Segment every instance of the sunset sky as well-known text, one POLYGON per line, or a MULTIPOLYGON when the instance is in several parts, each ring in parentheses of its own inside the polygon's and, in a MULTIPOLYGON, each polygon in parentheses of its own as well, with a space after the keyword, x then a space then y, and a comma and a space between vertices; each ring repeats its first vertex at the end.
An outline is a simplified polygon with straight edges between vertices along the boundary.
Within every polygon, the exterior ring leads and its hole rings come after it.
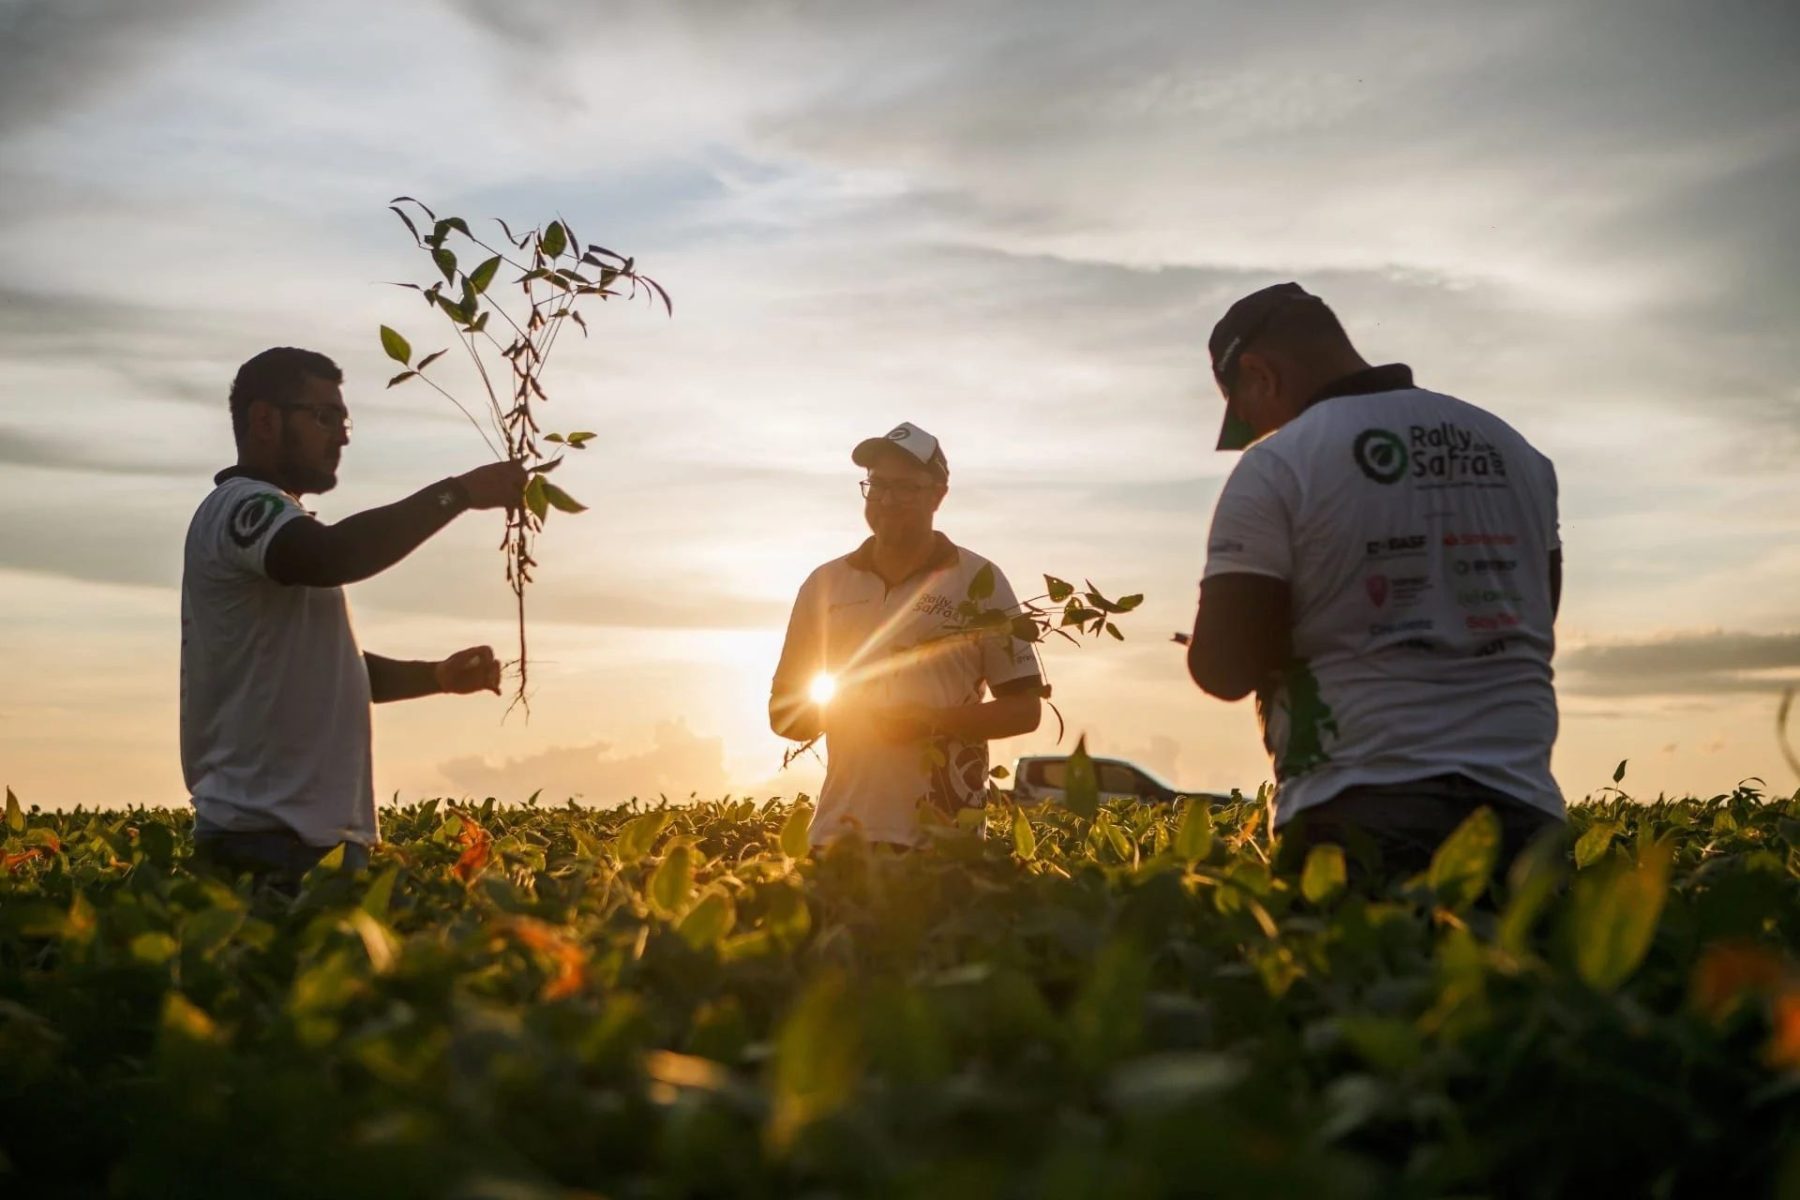
MULTIPOLYGON (((1252 788, 1269 774, 1250 705, 1207 700, 1188 681, 1170 631, 1190 626, 1210 512, 1234 456, 1212 451, 1221 406, 1206 369, 1205 335, 1232 298, 1292 278, 1331 302, 1369 360, 1410 362, 1422 384, 1491 408, 1555 460, 1568 574, 1557 664, 1563 727, 1554 769, 1571 799, 1599 789, 1628 757, 1627 790, 1714 793, 1750 775, 1793 789, 1775 744, 1774 707, 1800 666, 1800 8, 1781 2, 1426 4, 705 3, 569 4, 538 0, 313 4, 0 0, 0 779, 35 804, 184 802, 176 745, 180 545, 192 510, 233 455, 225 394, 237 364, 268 345, 307 345, 340 361, 356 426, 337 488, 314 505, 330 521, 479 464, 487 451, 450 405, 424 389, 389 390, 376 327, 391 323, 423 350, 450 344, 413 295, 383 285, 430 270, 385 204, 402 192, 471 219, 567 217, 582 237, 630 253, 674 295, 675 314, 612 304, 547 374, 553 423, 600 434, 557 478, 593 511, 550 521, 531 598, 537 685, 529 723, 492 697, 430 699, 377 710, 376 794, 622 799, 816 788, 816 765, 784 773, 763 709, 789 601, 811 567, 853 548, 864 534, 850 446, 908 419, 941 437, 954 472, 939 528, 1002 566, 1023 595, 1046 571, 1149 597, 1124 624, 1129 641, 1050 650, 1047 667, 1070 730, 1189 789, 1252 788)), ((420 659, 512 636, 496 514, 469 514, 396 569, 349 592, 363 647, 420 659)), ((1054 722, 995 757, 1054 748, 1054 722)))

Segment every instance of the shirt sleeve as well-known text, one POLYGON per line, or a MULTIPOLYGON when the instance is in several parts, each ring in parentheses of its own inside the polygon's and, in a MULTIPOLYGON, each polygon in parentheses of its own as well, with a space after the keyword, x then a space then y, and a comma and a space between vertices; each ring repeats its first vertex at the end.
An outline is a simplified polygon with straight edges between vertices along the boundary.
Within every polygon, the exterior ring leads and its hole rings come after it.
POLYGON ((273 486, 258 484, 235 489, 223 499, 216 542, 221 559, 234 569, 263 578, 269 578, 264 565, 267 548, 275 533, 289 522, 308 517, 296 500, 273 486))
POLYGON ((1297 502, 1286 467, 1266 451, 1248 450, 1227 479, 1217 504, 1208 540, 1203 578, 1236 573, 1261 575, 1291 581, 1293 566, 1293 512, 1297 502))
MULTIPOLYGON (((1032 644, 1003 631, 983 636, 980 648, 982 676, 991 691, 1009 683, 1042 677, 1042 669, 1032 644)), ((1010 611, 1019 605, 1014 590, 998 566, 993 566, 994 592, 986 603, 988 607, 1010 611)))
POLYGON ((1559 508, 1559 486, 1553 462, 1546 456, 1540 455, 1544 483, 1543 487, 1545 511, 1546 545, 1549 552, 1561 551, 1559 508))

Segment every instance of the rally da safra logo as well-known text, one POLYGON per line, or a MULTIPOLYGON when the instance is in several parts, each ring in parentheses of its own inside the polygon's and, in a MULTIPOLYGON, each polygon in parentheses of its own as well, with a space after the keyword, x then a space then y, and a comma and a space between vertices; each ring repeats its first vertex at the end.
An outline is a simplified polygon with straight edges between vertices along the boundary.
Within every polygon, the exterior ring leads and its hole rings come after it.
POLYGON ((1359 434, 1353 444, 1353 457, 1361 472, 1373 481, 1383 484, 1394 484, 1406 474, 1409 456, 1404 441, 1396 434, 1385 429, 1371 428, 1359 434))

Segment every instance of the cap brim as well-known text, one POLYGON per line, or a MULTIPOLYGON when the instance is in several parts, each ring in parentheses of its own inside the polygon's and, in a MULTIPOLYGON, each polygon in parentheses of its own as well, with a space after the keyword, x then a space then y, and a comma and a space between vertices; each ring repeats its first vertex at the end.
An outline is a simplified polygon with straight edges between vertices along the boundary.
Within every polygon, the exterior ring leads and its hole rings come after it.
POLYGON ((1255 440, 1255 434, 1252 428, 1234 413, 1227 409, 1216 448, 1221 451, 1234 451, 1244 449, 1255 440))

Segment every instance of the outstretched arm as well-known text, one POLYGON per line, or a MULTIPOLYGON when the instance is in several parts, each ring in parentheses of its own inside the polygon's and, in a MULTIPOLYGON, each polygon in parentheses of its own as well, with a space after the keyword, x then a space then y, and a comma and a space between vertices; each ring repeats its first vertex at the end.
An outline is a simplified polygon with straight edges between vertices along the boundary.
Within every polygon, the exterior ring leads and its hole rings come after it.
POLYGON ((466 509, 515 507, 520 503, 528 476, 520 463, 494 463, 430 486, 399 502, 360 512, 330 526, 307 517, 289 520, 270 539, 264 561, 265 572, 277 583, 295 586, 334 587, 366 579, 396 564, 466 509))

